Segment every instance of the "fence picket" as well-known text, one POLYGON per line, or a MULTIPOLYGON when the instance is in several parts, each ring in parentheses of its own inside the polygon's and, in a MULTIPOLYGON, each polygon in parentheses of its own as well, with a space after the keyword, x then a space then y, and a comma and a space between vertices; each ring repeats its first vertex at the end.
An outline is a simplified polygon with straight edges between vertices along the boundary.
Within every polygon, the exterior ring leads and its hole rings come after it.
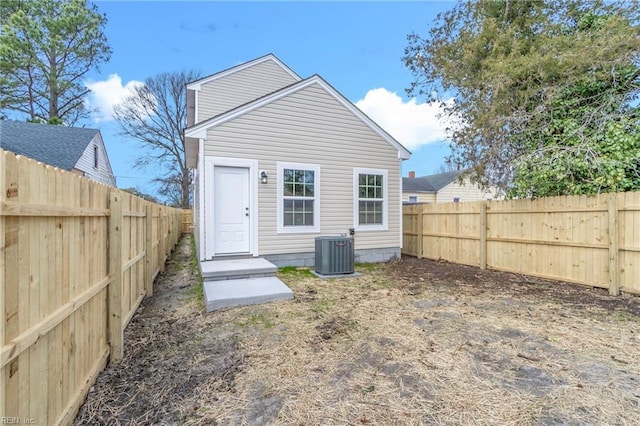
POLYGON ((403 205, 403 254, 478 266, 609 289, 612 295, 622 291, 640 295, 640 233, 640 192, 593 196, 575 196, 482 202, 403 205), (422 224, 418 226, 419 218, 424 218, 422 224))
POLYGON ((187 211, 162 206, 165 219, 162 224, 156 217, 159 207, 126 193, 11 153, 0 150, 0 415, 6 418, 32 419, 36 424, 70 424, 90 388, 109 358, 111 340, 116 346, 112 354, 120 354, 122 341, 109 335, 119 335, 146 293, 152 291, 153 281, 169 250, 177 243, 187 211), (126 199, 131 216, 126 218, 128 238, 123 238, 122 215, 109 209, 110 198, 126 199), (111 232, 109 224, 119 222, 118 232, 111 232), (130 264, 122 270, 122 257, 126 255, 130 264), (118 292, 112 283, 119 280, 122 285, 118 292), (165 247, 163 257, 159 256, 159 247, 165 247), (120 267, 110 264, 119 261, 120 267))
POLYGON ((617 194, 610 194, 608 198, 608 221, 609 243, 609 259, 608 266, 609 288, 609 294, 616 296, 619 294, 619 283, 618 279, 619 269, 619 264, 618 257, 619 253, 618 234, 619 234, 618 227, 619 223, 618 216, 618 203, 617 194))

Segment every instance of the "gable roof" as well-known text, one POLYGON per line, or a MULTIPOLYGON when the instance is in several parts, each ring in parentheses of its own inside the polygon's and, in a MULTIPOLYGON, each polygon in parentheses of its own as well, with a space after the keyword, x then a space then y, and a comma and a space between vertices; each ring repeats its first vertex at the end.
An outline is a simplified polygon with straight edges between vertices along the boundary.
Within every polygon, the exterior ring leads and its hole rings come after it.
POLYGON ((61 169, 69 171, 73 169, 89 144, 100 132, 95 129, 79 128, 56 125, 51 125, 4 120, 0 120, 0 148, 21 155, 28 157, 61 169))
POLYGON ((453 171, 419 177, 413 178, 403 178, 402 181, 403 184, 402 189, 403 192, 430 192, 435 193, 456 180, 464 171, 460 170, 461 171, 453 171))
POLYGON ((238 65, 210 75, 189 83, 187 85, 187 90, 200 90, 202 85, 221 78, 264 62, 270 61, 274 62, 279 66, 287 73, 291 75, 295 80, 300 81, 302 78, 287 66, 274 55, 271 53, 261 57, 238 65))
POLYGON ((352 113, 390 145, 397 149, 399 159, 408 159, 411 154, 407 149, 390 135, 376 123, 317 74, 306 79, 302 80, 269 94, 223 113, 185 129, 187 159, 190 164, 195 165, 198 147, 197 143, 199 139, 205 139, 207 130, 228 121, 282 98, 297 92, 312 85, 318 85, 352 113))

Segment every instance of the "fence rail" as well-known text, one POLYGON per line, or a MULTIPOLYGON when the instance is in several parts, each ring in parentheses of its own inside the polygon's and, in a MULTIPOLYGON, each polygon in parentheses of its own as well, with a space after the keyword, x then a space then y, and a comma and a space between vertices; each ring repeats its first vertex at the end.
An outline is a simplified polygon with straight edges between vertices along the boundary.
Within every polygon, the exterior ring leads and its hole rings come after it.
POLYGON ((130 194, 4 151, 0 150, 0 375, 0 418, 28 419, 36 424, 70 424, 91 386, 109 358, 115 363, 123 357, 122 333, 144 296, 152 294, 154 281, 182 232, 183 211, 147 202, 130 194))
POLYGON ((403 254, 447 261, 571 282, 608 289, 611 294, 617 294, 621 291, 640 294, 640 192, 627 192, 590 197, 584 196, 554 197, 535 199, 458 203, 403 205, 403 254))

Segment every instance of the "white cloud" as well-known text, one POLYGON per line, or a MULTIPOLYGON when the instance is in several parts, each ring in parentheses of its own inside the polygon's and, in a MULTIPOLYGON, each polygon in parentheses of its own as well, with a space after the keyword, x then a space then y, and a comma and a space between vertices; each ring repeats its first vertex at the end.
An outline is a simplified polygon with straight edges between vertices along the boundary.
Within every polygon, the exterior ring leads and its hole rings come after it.
POLYGON ((123 101, 127 96, 131 95, 136 87, 143 85, 143 82, 134 80, 128 82, 123 86, 121 77, 117 74, 110 74, 106 80, 102 81, 86 81, 85 86, 92 91, 87 100, 87 107, 91 110, 93 110, 92 115, 95 122, 113 121, 113 110, 114 106, 123 101))
POLYGON ((423 145, 447 140, 445 129, 447 120, 438 117, 443 111, 437 103, 417 103, 414 98, 405 103, 395 92, 390 92, 384 88, 377 88, 368 91, 363 99, 358 101, 354 104, 363 111, 386 131, 407 148, 413 150, 423 145))

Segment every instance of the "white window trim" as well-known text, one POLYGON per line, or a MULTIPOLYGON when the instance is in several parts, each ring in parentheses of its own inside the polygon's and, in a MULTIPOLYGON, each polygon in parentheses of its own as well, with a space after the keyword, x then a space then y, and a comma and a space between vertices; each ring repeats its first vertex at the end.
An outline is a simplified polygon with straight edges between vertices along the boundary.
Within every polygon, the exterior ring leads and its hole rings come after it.
POLYGON ((277 234, 290 233, 320 233, 320 166, 316 164, 295 163, 285 162, 277 162, 277 234), (283 188, 283 173, 284 169, 288 169, 309 170, 314 171, 314 226, 284 226, 284 215, 283 203, 284 199, 283 188))
POLYGON ((205 190, 205 181, 207 178, 205 167, 204 148, 204 139, 199 139, 198 144, 199 144, 198 153, 198 162, 197 166, 199 171, 199 177, 196 181, 196 183, 199 187, 199 193, 198 220, 199 240, 198 244, 199 254, 200 261, 206 260, 205 248, 206 240, 205 230, 207 229, 207 226, 205 213, 208 208, 206 205, 205 190))
POLYGON ((385 169, 355 168, 353 170, 353 221, 355 230, 360 232, 373 231, 388 231, 388 199, 388 188, 389 184, 388 177, 388 171, 385 169), (383 223, 379 225, 359 225, 359 174, 374 174, 383 176, 383 198, 382 203, 383 219, 383 223))

